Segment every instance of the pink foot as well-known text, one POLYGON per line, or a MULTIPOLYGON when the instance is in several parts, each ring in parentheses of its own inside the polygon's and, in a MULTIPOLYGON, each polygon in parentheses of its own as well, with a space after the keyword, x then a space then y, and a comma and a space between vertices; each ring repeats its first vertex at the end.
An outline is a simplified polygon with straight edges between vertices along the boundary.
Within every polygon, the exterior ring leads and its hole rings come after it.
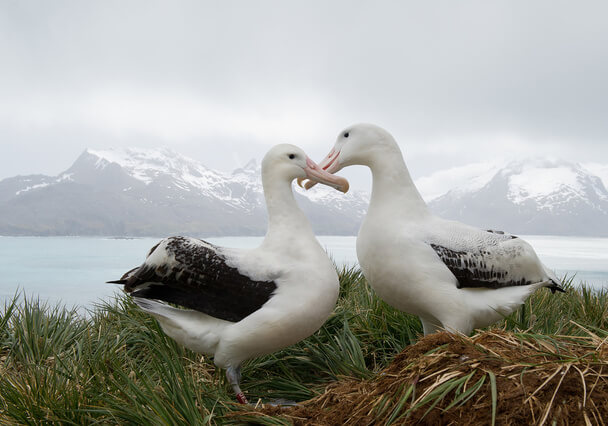
POLYGON ((243 392, 240 392, 236 394, 236 397, 239 403, 244 404, 248 404, 248 401, 245 396, 243 392))

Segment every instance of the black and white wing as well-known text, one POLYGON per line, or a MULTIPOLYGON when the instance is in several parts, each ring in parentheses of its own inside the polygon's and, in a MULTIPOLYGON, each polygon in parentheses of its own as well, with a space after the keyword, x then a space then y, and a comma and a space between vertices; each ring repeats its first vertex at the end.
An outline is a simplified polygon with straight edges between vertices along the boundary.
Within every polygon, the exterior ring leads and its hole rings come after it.
POLYGON ((454 232, 428 238, 426 241, 456 278, 458 288, 491 288, 495 289, 514 286, 520 286, 543 282, 553 291, 561 291, 557 278, 544 267, 529 244, 517 237, 503 232, 490 230, 484 231, 467 227, 460 229, 454 229, 454 232))
POLYGON ((171 237, 163 240, 151 249, 144 263, 140 266, 128 272, 119 280, 110 282, 124 285, 124 290, 134 297, 160 300, 196 310, 217 318, 237 322, 261 308, 272 296, 278 286, 270 276, 268 280, 255 280, 242 273, 235 267, 229 265, 220 248, 201 240, 183 237, 171 237))

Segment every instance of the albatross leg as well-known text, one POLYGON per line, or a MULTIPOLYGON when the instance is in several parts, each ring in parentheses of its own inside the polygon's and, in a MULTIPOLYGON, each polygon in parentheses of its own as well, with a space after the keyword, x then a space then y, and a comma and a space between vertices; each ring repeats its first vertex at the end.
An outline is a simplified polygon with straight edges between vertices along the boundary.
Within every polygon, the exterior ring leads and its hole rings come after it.
POLYGON ((248 404, 247 400, 239 385, 241 377, 241 366, 235 367, 229 366, 226 371, 226 376, 234 391, 237 399, 239 403, 244 404, 248 404))

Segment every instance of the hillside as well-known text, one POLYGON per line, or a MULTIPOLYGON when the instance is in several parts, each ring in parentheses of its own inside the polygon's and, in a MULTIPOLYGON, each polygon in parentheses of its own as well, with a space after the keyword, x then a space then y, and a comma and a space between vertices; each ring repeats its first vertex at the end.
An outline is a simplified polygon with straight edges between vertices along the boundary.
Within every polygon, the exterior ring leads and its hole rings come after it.
POLYGON ((488 229, 504 229, 512 233, 591 236, 608 236, 608 192, 601 179, 582 165, 560 160, 533 159, 522 161, 512 162, 504 166, 482 170, 469 176, 459 185, 452 188, 446 193, 431 200, 428 205, 437 215, 488 229))
MULTIPOLYGON (((259 168, 254 160, 230 173, 220 172, 168 149, 143 149, 128 148, 112 150, 87 150, 65 171, 56 176, 35 175, 11 177, 0 181, 0 235, 92 235, 115 236, 162 236, 172 234, 186 234, 196 236, 230 236, 263 235, 266 228, 266 213, 259 168)), ((443 170, 416 180, 416 184, 432 210, 440 216, 488 229, 502 229, 512 233, 589 236, 608 236, 608 166, 598 163, 583 165, 562 160, 528 159, 504 164, 481 163, 443 170)), ((367 208, 369 194, 354 190, 344 195, 320 184, 307 192, 294 185, 297 201, 310 219, 317 234, 332 235, 356 235, 367 208)))
MULTIPOLYGON (((87 150, 64 172, 55 177, 40 175, 20 176, 0 181, 0 235, 70 235, 155 236, 173 234, 183 234, 207 236, 238 235, 264 235, 266 228, 266 212, 259 167, 254 161, 230 173, 223 173, 206 167, 200 163, 167 149, 144 150, 131 148, 105 151, 87 150)), ((367 206, 367 195, 354 191, 344 195, 332 189, 320 185, 309 193, 297 188, 296 198, 301 207, 312 221, 314 230, 319 234, 343 235, 356 233, 367 206)))

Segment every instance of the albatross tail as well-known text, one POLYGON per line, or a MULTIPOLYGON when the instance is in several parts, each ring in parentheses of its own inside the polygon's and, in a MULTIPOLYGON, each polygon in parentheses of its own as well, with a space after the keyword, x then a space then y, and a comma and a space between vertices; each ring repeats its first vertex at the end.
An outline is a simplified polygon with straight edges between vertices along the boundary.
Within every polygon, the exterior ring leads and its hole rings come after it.
POLYGON ((548 284, 546 287, 550 289, 553 295, 556 291, 560 292, 565 293, 565 291, 560 285, 560 281, 557 277, 554 272, 550 270, 544 265, 542 265, 545 272, 548 276, 549 277, 548 284))
POLYGON ((143 310, 156 318, 159 322, 163 330, 167 335, 188 348, 199 353, 210 354, 214 354, 220 339, 221 334, 226 327, 234 323, 224 320, 218 319, 197 311, 176 308, 159 301, 136 297, 133 297, 134 302, 143 310))

